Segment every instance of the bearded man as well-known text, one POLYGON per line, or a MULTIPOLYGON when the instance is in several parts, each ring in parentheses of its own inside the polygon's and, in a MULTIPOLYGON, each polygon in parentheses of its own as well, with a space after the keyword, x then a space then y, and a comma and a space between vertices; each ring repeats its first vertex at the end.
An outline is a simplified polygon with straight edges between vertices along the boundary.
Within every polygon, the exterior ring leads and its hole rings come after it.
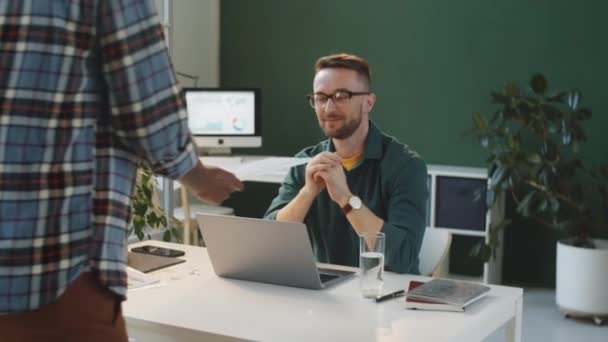
POLYGON ((394 138, 381 131, 369 118, 377 97, 371 90, 371 73, 369 63, 361 57, 349 54, 338 54, 319 58, 316 63, 313 84, 313 93, 308 96, 311 105, 314 109, 320 126, 328 139, 302 150, 295 156, 311 158, 307 164, 293 167, 288 174, 264 217, 281 221, 302 222, 306 224, 314 252, 319 262, 358 267, 359 263, 359 235, 366 233, 384 232, 386 239, 385 268, 392 272, 418 274, 418 256, 425 229, 428 191, 426 164, 418 154, 394 138))

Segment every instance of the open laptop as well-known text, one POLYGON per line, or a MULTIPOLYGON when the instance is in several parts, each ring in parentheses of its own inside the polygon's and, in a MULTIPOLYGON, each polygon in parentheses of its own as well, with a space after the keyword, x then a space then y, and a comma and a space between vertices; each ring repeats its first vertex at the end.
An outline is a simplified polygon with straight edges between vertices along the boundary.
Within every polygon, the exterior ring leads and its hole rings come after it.
POLYGON ((306 227, 303 223, 286 222, 231 216, 204 214, 198 213, 196 217, 201 232, 214 270, 218 276, 294 287, 313 289, 322 289, 341 281, 354 274, 354 272, 324 268, 318 268, 312 250, 306 227))

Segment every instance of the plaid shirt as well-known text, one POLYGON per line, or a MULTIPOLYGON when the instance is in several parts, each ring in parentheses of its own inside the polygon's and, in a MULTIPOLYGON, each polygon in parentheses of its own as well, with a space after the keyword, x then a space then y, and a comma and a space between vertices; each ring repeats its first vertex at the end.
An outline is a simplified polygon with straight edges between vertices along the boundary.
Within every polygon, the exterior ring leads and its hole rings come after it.
POLYGON ((198 162, 187 124, 184 103, 175 79, 160 25, 152 0, 29 0, 31 1, 0 1, 0 313, 29 311, 53 302, 82 271, 92 271, 103 285, 124 299, 126 292, 126 235, 137 160, 147 159, 156 173, 176 179, 189 171, 198 162))

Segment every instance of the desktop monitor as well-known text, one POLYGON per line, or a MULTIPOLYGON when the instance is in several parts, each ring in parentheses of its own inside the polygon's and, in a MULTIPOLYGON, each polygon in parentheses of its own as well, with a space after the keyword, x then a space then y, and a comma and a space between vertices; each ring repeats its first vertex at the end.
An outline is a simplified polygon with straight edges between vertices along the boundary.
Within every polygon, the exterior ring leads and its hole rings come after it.
POLYGON ((261 98, 260 89, 252 88, 184 88, 188 117, 188 123, 196 144, 199 148, 209 152, 221 150, 228 151, 233 147, 258 147, 262 146, 261 121, 261 98))

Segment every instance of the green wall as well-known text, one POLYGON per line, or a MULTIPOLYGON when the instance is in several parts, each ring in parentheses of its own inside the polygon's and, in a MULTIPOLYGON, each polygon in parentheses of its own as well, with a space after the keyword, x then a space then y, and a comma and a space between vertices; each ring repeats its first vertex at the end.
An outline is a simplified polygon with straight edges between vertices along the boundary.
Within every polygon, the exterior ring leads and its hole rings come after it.
POLYGON ((263 89, 263 107, 264 147, 255 153, 289 155, 322 138, 313 112, 304 98, 311 88, 314 61, 321 55, 344 51, 362 55, 371 62, 373 74, 373 89, 379 97, 372 117, 386 131, 414 148, 430 163, 465 165, 483 165, 483 151, 471 138, 460 135, 470 124, 471 112, 490 111, 489 92, 500 88, 507 79, 526 82, 532 72, 541 71, 548 77, 551 89, 560 90, 578 87, 584 94, 583 103, 592 108, 595 116, 587 127, 590 143, 584 146, 584 155, 595 161, 608 160, 608 154, 602 150, 603 132, 608 126, 604 79, 608 76, 608 25, 604 16, 608 11, 608 3, 599 0, 574 2, 559 0, 531 1, 490 1, 474 0, 452 1, 422 1, 317 0, 299 1, 267 0, 221 0, 221 84, 228 86, 257 86, 263 89))
MULTIPOLYGON (((361 55, 371 62, 373 74, 373 89, 379 98, 371 117, 386 131, 413 147, 428 163, 483 166, 484 152, 473 139, 460 133, 470 126, 472 111, 492 111, 489 101, 491 90, 498 90, 507 79, 526 82, 533 72, 542 72, 548 77, 550 88, 557 91, 578 88, 583 92, 583 104, 593 109, 595 117, 585 126, 590 141, 582 149, 583 156, 594 163, 608 161, 608 153, 603 149, 608 121, 605 80, 608 75, 608 27, 605 17, 608 12, 608 2, 584 0, 577 2, 561 0, 527 1, 490 1, 474 0, 452 1, 424 0, 413 1, 325 0, 293 1, 271 0, 221 0, 221 84, 227 86, 261 86, 263 93, 264 147, 252 153, 280 155, 290 155, 322 138, 313 110, 307 104, 305 96, 311 89, 314 62, 319 56, 339 52, 350 52, 361 55)), ((552 285, 555 270, 548 266, 554 259, 555 232, 530 231, 526 223, 510 230, 505 242, 504 278, 510 282, 552 285)), ((272 198, 277 188, 252 185, 257 197, 272 198)), ((250 210, 244 214, 260 216, 266 206, 261 204, 254 214, 249 206, 242 205, 250 210)), ((241 194, 234 204, 247 202, 241 194)))

